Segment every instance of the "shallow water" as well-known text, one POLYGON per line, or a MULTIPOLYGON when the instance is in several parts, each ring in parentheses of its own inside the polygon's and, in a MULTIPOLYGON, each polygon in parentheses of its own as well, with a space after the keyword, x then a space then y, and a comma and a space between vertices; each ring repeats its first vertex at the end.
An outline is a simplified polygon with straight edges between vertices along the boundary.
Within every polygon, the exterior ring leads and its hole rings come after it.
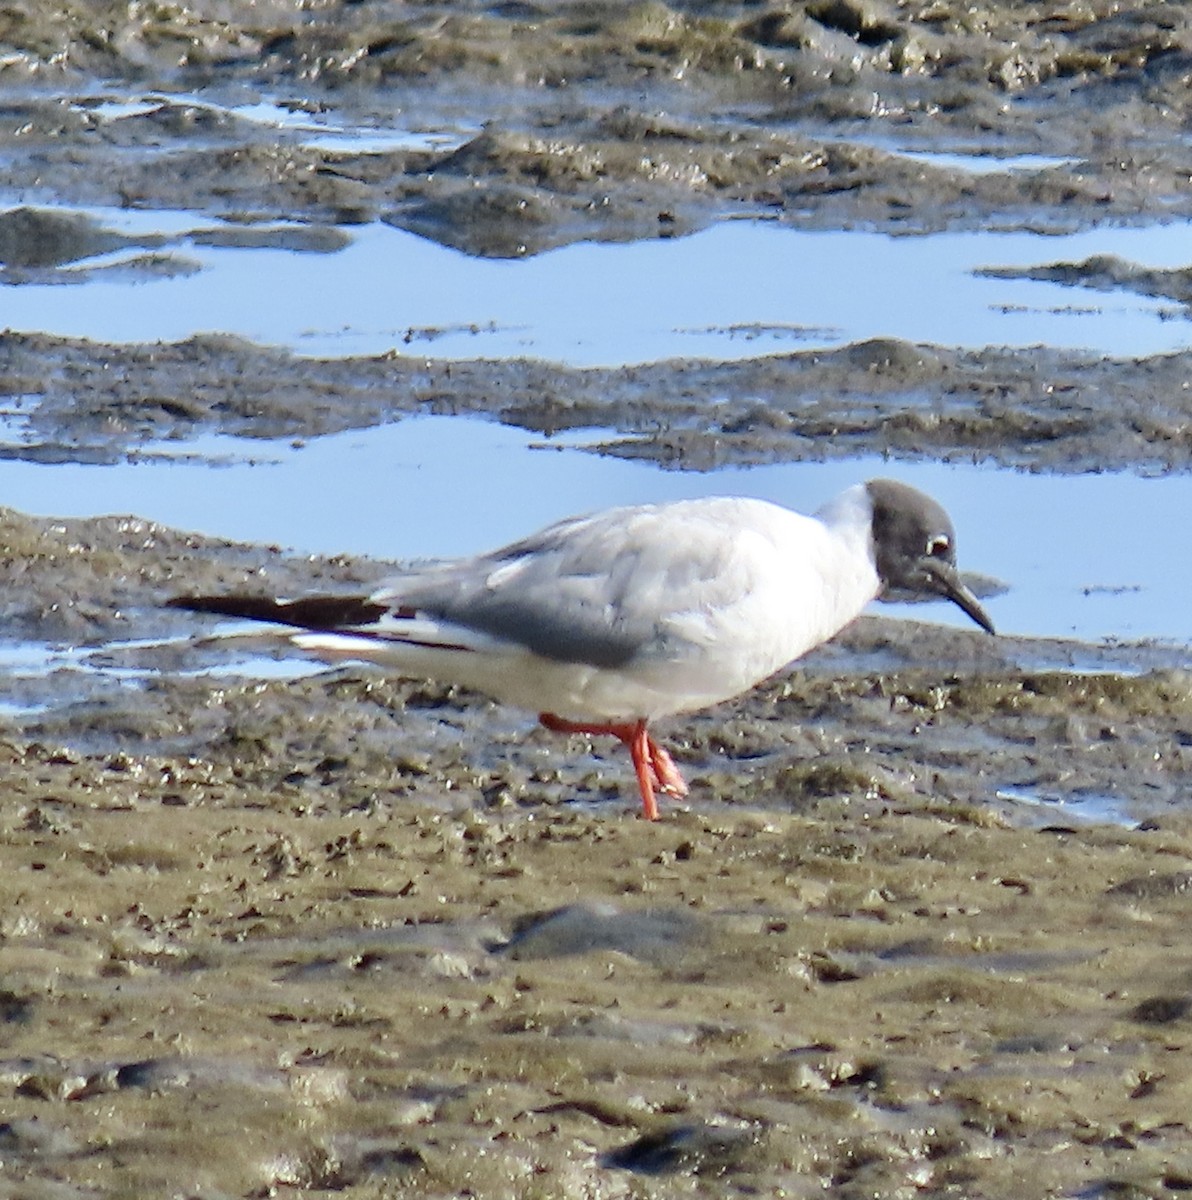
POLYGON ((306 147, 353 154, 373 154, 405 149, 442 150, 457 147, 480 130, 478 126, 445 126, 420 122, 410 114, 390 112, 384 126, 365 126, 323 108, 264 98, 246 99, 243 103, 221 104, 200 94, 172 92, 131 97, 109 93, 72 99, 71 105, 108 123, 153 112, 165 105, 178 105, 257 124, 269 129, 299 134, 298 144, 306 147))
POLYGON ((1006 802, 1017 824, 1029 828, 1066 823, 1104 823, 1134 827, 1138 822, 1137 814, 1132 812, 1124 797, 1092 793, 1073 796, 1046 795, 1019 788, 1004 788, 997 791, 995 799, 1006 802))
POLYGON ((1076 164, 1076 159, 1038 154, 995 155, 988 153, 971 153, 906 149, 883 138, 871 143, 907 159, 938 167, 943 167, 975 175, 983 175, 1010 172, 1033 173, 1076 164))
POLYGON ((676 357, 735 359, 885 336, 958 347, 997 345, 1093 349, 1107 355, 1149 355, 1187 347, 1190 331, 1178 305, 1127 292, 1097 293, 1034 280, 989 278, 975 272, 1113 254, 1154 267, 1179 266, 1185 259, 1191 229, 1187 221, 1143 228, 1103 228, 1062 236, 1033 233, 950 233, 899 237, 861 231, 804 231, 763 219, 726 221, 690 236, 619 244, 582 242, 521 260, 475 258, 380 222, 350 229, 350 244, 335 253, 297 253, 288 249, 203 246, 189 241, 188 234, 222 227, 198 213, 72 208, 125 235, 170 238, 169 251, 201 269, 168 277, 106 277, 100 269, 131 261, 143 251, 125 250, 76 263, 49 282, 0 283, 0 327, 120 342, 174 341, 214 330, 316 356, 373 355, 391 351, 444 358, 531 357, 578 366, 634 364, 676 357))

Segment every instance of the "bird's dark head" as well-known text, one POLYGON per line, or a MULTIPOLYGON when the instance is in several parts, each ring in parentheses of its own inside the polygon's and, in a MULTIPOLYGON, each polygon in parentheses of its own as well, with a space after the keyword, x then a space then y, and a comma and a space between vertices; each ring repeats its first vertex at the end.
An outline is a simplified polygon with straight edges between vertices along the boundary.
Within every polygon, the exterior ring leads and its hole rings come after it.
POLYGON ((992 622, 971 590, 961 579, 956 563, 954 527, 946 511, 931 497, 907 485, 892 480, 876 479, 865 484, 873 508, 872 533, 875 564, 885 594, 902 592, 946 598, 954 602, 981 627, 991 633, 995 632, 992 622))

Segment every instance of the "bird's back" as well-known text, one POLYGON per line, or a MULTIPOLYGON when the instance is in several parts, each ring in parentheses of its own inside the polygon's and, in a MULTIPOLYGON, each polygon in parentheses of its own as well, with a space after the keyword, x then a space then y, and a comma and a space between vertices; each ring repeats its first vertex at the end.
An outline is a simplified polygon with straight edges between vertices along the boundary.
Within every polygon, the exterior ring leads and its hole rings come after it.
MULTIPOLYGON (((739 693, 836 632, 876 593, 877 583, 861 533, 847 520, 830 525, 757 499, 711 498, 617 509, 561 522, 530 538, 487 555, 426 568, 395 579, 369 599, 392 612, 388 622, 399 636, 415 612, 472 641, 476 653, 522 659, 529 655, 581 682, 573 698, 575 709, 607 711, 617 691, 617 715, 653 716, 701 707, 739 693)), ((482 686, 502 700, 524 690, 521 682, 485 679, 482 686)))

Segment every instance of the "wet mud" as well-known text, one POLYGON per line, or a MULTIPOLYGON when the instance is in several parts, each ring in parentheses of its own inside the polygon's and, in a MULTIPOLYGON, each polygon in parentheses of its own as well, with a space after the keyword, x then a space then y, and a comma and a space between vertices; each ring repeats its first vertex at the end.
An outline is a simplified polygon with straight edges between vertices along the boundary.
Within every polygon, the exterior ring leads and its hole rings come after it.
POLYGON ((184 586, 292 590, 367 585, 385 564, 304 558, 177 533, 131 519, 35 520, 3 512, 5 628, 78 648, 79 661, 44 677, 6 679, 0 702, 0 789, 6 814, 0 877, 0 1059, 2 1178, 16 1196, 281 1193, 550 1195, 699 1194, 1072 1194, 1072 1185, 1160 1196, 1192 1179, 1183 1133, 1189 1074, 1178 1065, 1192 1004, 1182 939, 1189 883, 1192 684, 1185 651, 1034 643, 869 616, 803 665, 735 703, 659 726, 693 788, 656 826, 639 820, 630 766, 610 744, 553 735, 477 696, 351 666, 283 680, 244 679, 245 663, 281 653, 271 634, 209 637, 222 627, 160 604, 184 586))
MULTIPOLYGON (((280 641, 161 607, 176 592, 251 587, 282 593, 369 585, 388 563, 298 557, 120 518, 47 521, 0 509, 0 654, 53 647, 57 669, 0 677, 0 1192, 34 1200, 103 1195, 851 1196, 1166 1196, 1192 1188, 1188 1127, 1192 991, 1185 912, 1192 889, 1192 678, 1187 647, 1022 641, 868 616, 803 664, 732 704, 659 726, 693 790, 656 825, 637 820, 630 769, 614 746, 555 735, 463 691, 350 666, 271 679, 261 665, 289 661, 280 641)), ((183 238, 132 239, 61 205, 171 208, 230 219, 221 239, 332 254, 356 222, 382 219, 477 255, 520 257, 580 239, 671 238, 738 214, 818 228, 1064 230, 1190 216, 1192 21, 1180 5, 592 4, 227 6, 196 4, 8 6, 0 15, 0 159, 11 209, 0 216, 2 281, 71 284, 99 270, 139 277, 190 270, 183 238), (245 112, 255 102, 443 136, 375 153, 331 148, 245 112), (1006 157, 1006 170, 971 171, 970 156, 1006 157), (136 252, 116 268, 88 261, 115 248, 136 252)), ((867 454, 988 459, 1038 471, 1189 468, 1188 355, 1120 361, 1041 348, 968 352, 888 341, 727 364, 686 361, 615 370, 399 357, 314 361, 214 334, 177 345, 114 346, 8 331, 0 337, 5 459, 93 463, 178 452, 200 433, 299 439, 424 413, 477 413, 544 433, 613 429, 600 450, 683 468, 867 454)), ((1039 264, 1032 278, 1160 296, 1185 320, 1186 273, 1095 261, 1039 264)))
POLYGON ((314 360, 224 336, 202 336, 170 345, 116 346, 37 335, 0 332, 0 398, 7 398, 8 439, 0 444, 0 457, 43 462, 114 462, 145 455, 188 454, 186 441, 213 431, 251 438, 306 438, 418 415, 480 415, 551 436, 578 430, 599 431, 583 444, 594 452, 647 459, 672 468, 707 471, 721 466, 889 454, 895 458, 979 461, 1052 472, 1127 469, 1151 472, 1192 468, 1192 352, 1125 361, 1046 348, 963 351, 886 339, 733 363, 682 360, 620 368, 573 368, 531 360, 451 362, 402 354, 368 358, 314 360))
POLYGON ((45 11, 8 8, 0 20, 6 98, 0 116, 0 161, 11 189, 80 203, 187 209, 242 217, 344 222, 381 217, 478 254, 523 254, 582 237, 626 239, 691 229, 745 205, 804 226, 854 225, 906 230, 1037 226, 1068 229, 1095 220, 1189 213, 1188 78, 1192 30, 1186 10, 1173 5, 905 5, 847 0, 815 4, 325 5, 261 4, 231 19, 221 3, 139 6, 69 3, 45 11), (235 112, 236 102, 280 98, 297 113, 326 111, 461 132, 462 145, 363 154, 305 146, 302 133, 265 128, 235 112), (1040 156, 1039 169, 975 174, 948 160, 922 162, 899 150, 1040 156), (136 85, 149 102, 109 115, 102 103, 114 80, 136 85))

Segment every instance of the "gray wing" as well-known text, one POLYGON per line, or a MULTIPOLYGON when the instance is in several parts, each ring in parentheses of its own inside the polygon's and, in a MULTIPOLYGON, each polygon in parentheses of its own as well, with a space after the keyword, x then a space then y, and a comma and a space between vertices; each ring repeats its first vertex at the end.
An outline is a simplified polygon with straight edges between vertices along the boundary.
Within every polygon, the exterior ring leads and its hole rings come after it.
POLYGON ((675 630, 676 619, 702 607, 728 604, 749 586, 749 576, 735 551, 737 538, 731 525, 692 504, 608 510, 593 517, 573 518, 491 554, 429 568, 395 580, 369 599, 399 609, 406 609, 507 642, 518 643, 546 658, 609 668, 621 667, 635 659, 681 654, 684 635, 675 630))

